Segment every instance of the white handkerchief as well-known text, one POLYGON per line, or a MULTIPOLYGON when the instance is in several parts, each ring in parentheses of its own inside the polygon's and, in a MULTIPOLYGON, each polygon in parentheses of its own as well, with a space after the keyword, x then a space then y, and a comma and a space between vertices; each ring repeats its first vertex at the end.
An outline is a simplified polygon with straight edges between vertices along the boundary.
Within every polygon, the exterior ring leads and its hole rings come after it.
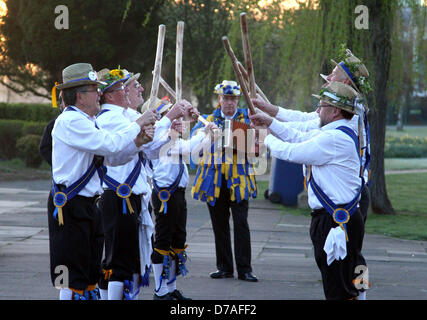
POLYGON ((327 262, 328 266, 335 260, 344 259, 347 253, 346 250, 346 239, 344 230, 338 226, 339 227, 332 228, 329 232, 324 245, 324 250, 327 256, 327 262))
POLYGON ((145 266, 149 267, 151 263, 152 244, 151 239, 153 233, 155 228, 148 209, 148 204, 151 194, 143 195, 142 202, 142 209, 140 215, 141 222, 139 225, 139 242, 140 258, 141 274, 143 275, 145 272, 145 266))

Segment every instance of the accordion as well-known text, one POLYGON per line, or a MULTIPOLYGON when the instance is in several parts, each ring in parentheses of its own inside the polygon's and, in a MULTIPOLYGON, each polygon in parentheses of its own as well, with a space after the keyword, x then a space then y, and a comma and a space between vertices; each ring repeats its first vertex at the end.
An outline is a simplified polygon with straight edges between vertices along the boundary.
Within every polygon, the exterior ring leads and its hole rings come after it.
POLYGON ((237 152, 241 152, 257 156, 259 155, 259 144, 255 129, 251 127, 251 125, 246 123, 232 120, 225 120, 224 124, 223 133, 223 144, 224 148, 228 149, 232 149, 237 152))

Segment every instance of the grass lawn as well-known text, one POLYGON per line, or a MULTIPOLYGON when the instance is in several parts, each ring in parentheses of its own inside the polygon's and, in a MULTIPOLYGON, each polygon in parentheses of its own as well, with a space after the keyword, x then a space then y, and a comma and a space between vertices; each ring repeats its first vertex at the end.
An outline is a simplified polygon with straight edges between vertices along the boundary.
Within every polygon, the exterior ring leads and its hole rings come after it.
POLYGON ((427 158, 386 158, 385 161, 385 169, 386 171, 393 170, 414 170, 427 169, 427 158))
MULTIPOLYGON (((369 213, 366 224, 366 233, 380 234, 400 238, 414 240, 427 240, 427 209, 426 205, 427 201, 427 173, 410 173, 408 174, 390 174, 386 175, 386 184, 388 196, 393 206, 396 211, 396 215, 380 215, 373 213, 369 213)), ((287 213, 308 216, 309 210, 283 206, 283 213, 287 213)), ((262 197, 265 191, 268 187, 268 181, 262 181, 258 183, 259 187, 259 193, 262 197)))
POLYGON ((37 169, 30 168, 26 167, 23 161, 19 159, 14 159, 7 161, 0 161, 0 181, 5 181, 28 180, 47 179, 51 179, 51 171, 50 167, 47 162, 43 161, 42 165, 37 169))

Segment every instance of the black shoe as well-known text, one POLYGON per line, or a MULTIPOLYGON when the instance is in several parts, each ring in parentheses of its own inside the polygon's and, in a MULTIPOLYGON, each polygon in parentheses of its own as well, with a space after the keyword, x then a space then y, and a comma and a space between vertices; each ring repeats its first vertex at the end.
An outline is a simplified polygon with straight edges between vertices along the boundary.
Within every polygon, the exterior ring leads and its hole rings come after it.
POLYGON ((229 278, 233 278, 233 273, 229 272, 221 271, 222 270, 217 270, 217 271, 210 274, 210 277, 214 279, 229 278))
POLYGON ((239 274, 238 277, 238 279, 251 282, 256 282, 258 281, 257 277, 250 272, 246 272, 248 273, 239 274))
POLYGON ((159 296, 156 294, 153 295, 153 300, 178 300, 176 299, 169 293, 166 294, 162 296, 159 296))
POLYGON ((173 292, 169 293, 170 296, 176 300, 191 300, 193 299, 183 296, 182 294, 179 290, 175 289, 173 292))

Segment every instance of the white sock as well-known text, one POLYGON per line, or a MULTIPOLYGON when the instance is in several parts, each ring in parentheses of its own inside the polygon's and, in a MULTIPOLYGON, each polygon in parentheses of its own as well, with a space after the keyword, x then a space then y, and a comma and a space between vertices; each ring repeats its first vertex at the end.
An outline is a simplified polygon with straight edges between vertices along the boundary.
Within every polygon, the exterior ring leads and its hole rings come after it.
POLYGON ((100 293, 100 300, 108 300, 108 290, 104 289, 99 289, 100 293))
POLYGON ((358 298, 358 300, 366 300, 366 291, 362 291, 364 292, 360 292, 358 298))
POLYGON ((168 279, 162 279, 162 281, 160 280, 163 270, 163 264, 151 264, 153 265, 153 269, 155 282, 155 292, 157 296, 163 296, 167 294, 168 293, 167 280, 168 279))
POLYGON ((123 282, 117 281, 109 281, 108 286, 108 300, 122 300, 123 298, 123 289, 124 285, 123 282))
POLYGON ((60 290, 59 299, 62 300, 72 300, 73 291, 71 289, 67 288, 61 288, 60 290))
POLYGON ((176 279, 173 278, 176 278, 176 261, 174 260, 172 260, 171 267, 169 274, 168 283, 167 282, 168 292, 170 292, 170 293, 176 290, 176 279))

